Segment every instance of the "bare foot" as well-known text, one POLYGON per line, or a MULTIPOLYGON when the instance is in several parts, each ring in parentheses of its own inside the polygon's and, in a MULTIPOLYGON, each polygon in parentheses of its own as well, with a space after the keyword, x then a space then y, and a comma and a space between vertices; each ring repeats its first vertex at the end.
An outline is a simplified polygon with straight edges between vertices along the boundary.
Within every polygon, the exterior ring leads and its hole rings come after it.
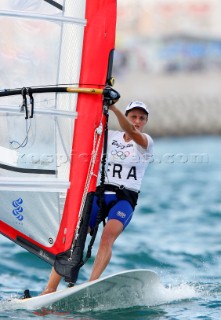
POLYGON ((53 288, 47 288, 39 295, 43 295, 55 292, 57 290, 53 288))

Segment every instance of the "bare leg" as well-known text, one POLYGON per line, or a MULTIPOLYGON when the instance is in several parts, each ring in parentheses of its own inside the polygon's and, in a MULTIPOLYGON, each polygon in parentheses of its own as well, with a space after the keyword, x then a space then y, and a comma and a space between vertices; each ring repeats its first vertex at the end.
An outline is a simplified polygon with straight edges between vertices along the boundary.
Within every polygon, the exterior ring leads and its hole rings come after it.
POLYGON ((89 281, 95 280, 99 278, 102 273, 105 269, 109 262, 111 258, 112 252, 112 247, 114 242, 123 230, 123 224, 117 220, 113 219, 108 221, 103 231, 98 251, 96 257, 91 275, 89 281))
POLYGON ((52 269, 48 283, 45 289, 41 294, 42 295, 54 292, 56 291, 62 277, 55 271, 54 266, 52 269))

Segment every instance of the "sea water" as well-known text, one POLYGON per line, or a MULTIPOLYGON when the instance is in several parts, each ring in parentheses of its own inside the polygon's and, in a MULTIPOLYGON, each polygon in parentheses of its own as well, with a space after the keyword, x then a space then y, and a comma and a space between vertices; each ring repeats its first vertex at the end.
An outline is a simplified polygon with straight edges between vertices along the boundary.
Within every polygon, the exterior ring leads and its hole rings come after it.
MULTIPOLYGON (((29 288, 34 296, 39 294, 46 284, 50 271, 50 266, 0 235, 0 319, 41 319, 45 317, 49 319, 150 319, 158 320, 171 319, 221 319, 221 176, 220 172, 221 144, 221 137, 195 137, 155 139, 154 156, 146 173, 143 183, 138 205, 131 223, 117 241, 114 247, 112 260, 104 273, 104 276, 124 270, 141 268, 150 269, 158 273, 162 284, 157 293, 152 305, 134 306, 131 300, 131 307, 121 308, 116 304, 109 310, 102 308, 94 310, 84 310, 68 313, 64 310, 35 312, 18 310, 12 310, 7 301, 21 295, 24 289, 29 288)), ((82 269, 79 279, 79 283, 86 281, 92 268, 93 258, 82 269)), ((93 247, 93 256, 97 249, 98 240, 93 247)), ((59 288, 64 288, 66 284, 62 282, 59 288)))

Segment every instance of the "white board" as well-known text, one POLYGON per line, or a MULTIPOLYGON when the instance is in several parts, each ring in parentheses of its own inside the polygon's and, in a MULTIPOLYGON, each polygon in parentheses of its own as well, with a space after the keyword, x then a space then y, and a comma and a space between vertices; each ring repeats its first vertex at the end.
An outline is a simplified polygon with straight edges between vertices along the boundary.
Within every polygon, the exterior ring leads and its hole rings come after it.
POLYGON ((35 310, 43 308, 51 308, 55 310, 70 311, 108 310, 112 309, 132 307, 132 306, 153 305, 153 301, 156 301, 156 295, 161 285, 159 278, 155 272, 144 269, 133 270, 125 271, 90 282, 85 283, 49 294, 22 300, 16 299, 10 302, 13 303, 13 307, 18 309, 35 310))

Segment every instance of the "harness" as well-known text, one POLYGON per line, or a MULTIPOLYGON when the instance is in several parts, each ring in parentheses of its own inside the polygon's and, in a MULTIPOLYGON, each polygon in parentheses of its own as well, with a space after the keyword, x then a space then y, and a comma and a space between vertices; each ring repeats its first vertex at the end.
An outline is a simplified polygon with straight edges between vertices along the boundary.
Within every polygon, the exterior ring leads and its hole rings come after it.
MULTIPOLYGON (((104 184, 104 191, 108 191, 115 192, 116 194, 117 200, 114 201, 109 204, 111 205, 106 206, 108 210, 107 214, 105 214, 105 219, 107 216, 109 211, 118 201, 119 200, 125 200, 129 202, 134 210, 137 203, 139 193, 129 189, 122 185, 119 186, 110 184, 104 184)), ((100 192, 100 186, 98 186, 96 190, 96 195, 99 196, 100 192)))

